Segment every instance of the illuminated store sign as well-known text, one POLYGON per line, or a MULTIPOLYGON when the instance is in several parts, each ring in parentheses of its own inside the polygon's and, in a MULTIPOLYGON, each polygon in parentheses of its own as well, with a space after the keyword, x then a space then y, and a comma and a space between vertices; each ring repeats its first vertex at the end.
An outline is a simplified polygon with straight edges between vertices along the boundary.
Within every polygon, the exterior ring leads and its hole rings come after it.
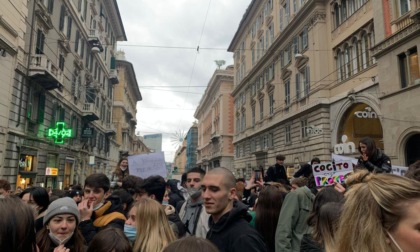
POLYGON ((64 122, 57 122, 55 128, 49 128, 47 133, 47 137, 53 138, 55 143, 58 144, 63 144, 65 138, 70 138, 72 135, 72 129, 67 129, 64 122))

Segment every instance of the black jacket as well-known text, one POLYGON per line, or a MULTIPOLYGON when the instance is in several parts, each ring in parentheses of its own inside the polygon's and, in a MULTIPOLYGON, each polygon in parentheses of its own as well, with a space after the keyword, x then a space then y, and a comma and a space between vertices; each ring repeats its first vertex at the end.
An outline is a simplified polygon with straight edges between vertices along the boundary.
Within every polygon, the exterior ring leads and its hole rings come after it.
POLYGON ((368 161, 363 161, 362 157, 359 157, 358 162, 358 166, 364 167, 365 168, 371 172, 382 173, 390 173, 392 172, 392 168, 390 158, 386 155, 385 155, 383 151, 379 149, 377 149, 377 153, 371 159, 370 156, 368 161))
POLYGON ((312 235, 310 234, 304 234, 302 239, 301 242, 300 252, 324 252, 324 249, 316 242, 312 239, 312 235))
POLYGON ((250 252, 258 251, 266 252, 266 246, 262 237, 256 230, 249 225, 251 218, 247 211, 247 206, 238 201, 234 201, 232 210, 222 216, 217 223, 214 223, 212 217, 209 218, 209 225, 210 229, 207 234, 206 238, 216 245, 221 252, 234 252, 236 251, 241 252, 245 251, 250 252))
POLYGON ((90 242, 97 233, 102 230, 111 227, 120 228, 123 232, 124 228, 125 220, 126 220, 122 210, 122 206, 120 202, 119 198, 112 197, 108 197, 103 206, 93 212, 90 220, 80 222, 78 226, 84 237, 87 244, 91 243, 90 242), (99 226, 95 225, 94 223, 99 217, 114 213, 114 212, 119 213, 117 217, 113 218, 108 224, 99 226))
POLYGON ((284 182, 288 184, 289 184, 289 182, 287 176, 285 167, 276 163, 274 166, 270 166, 267 171, 266 176, 266 182, 271 182, 269 181, 278 182, 284 182))

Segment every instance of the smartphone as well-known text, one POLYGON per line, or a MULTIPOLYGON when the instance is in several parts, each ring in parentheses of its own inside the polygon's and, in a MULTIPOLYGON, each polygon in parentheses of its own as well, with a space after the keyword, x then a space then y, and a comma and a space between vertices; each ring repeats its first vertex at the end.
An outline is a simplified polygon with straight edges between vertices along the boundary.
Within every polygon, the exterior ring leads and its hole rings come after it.
POLYGON ((260 170, 256 170, 254 171, 255 175, 255 181, 259 181, 261 178, 261 171, 260 170))

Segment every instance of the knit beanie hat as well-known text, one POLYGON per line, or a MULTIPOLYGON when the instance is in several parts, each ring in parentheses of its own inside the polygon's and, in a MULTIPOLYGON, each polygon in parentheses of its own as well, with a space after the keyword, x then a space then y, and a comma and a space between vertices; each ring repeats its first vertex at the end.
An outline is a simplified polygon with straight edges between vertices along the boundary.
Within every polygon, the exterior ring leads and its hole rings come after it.
POLYGON ((80 221, 80 214, 76 203, 73 199, 68 197, 64 197, 53 201, 49 206, 43 219, 43 225, 44 225, 50 221, 55 215, 64 214, 73 214, 76 218, 78 224, 80 221))

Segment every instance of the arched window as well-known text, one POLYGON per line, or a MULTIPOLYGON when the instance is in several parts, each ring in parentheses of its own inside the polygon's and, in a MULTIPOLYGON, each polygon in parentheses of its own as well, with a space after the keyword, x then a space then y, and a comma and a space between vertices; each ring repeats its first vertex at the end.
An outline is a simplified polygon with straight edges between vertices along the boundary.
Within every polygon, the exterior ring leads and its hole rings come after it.
POLYGON ((349 78, 351 75, 351 52, 349 47, 347 46, 346 46, 343 53, 344 53, 344 68, 345 78, 349 78))
POLYGON ((348 16, 351 16, 355 11, 355 0, 349 0, 348 3, 348 16))
POLYGON ((335 4, 334 8, 334 12, 335 28, 337 28, 340 24, 340 10, 338 4, 335 4))
POLYGON ((340 50, 337 50, 336 57, 336 68, 338 81, 341 81, 343 79, 341 67, 341 62, 342 54, 340 50))
POLYGON ((347 18, 347 4, 346 0, 342 0, 341 5, 341 9, 342 13, 341 18, 342 22, 346 20, 347 18))
POLYGON ((366 69, 368 66, 368 53, 369 55, 368 46, 368 38, 366 33, 365 32, 362 36, 361 41, 361 63, 362 69, 366 69))
POLYGON ((353 74, 357 74, 359 69, 359 63, 358 46, 358 42, 357 38, 354 38, 352 42, 351 55, 352 66, 353 74))

